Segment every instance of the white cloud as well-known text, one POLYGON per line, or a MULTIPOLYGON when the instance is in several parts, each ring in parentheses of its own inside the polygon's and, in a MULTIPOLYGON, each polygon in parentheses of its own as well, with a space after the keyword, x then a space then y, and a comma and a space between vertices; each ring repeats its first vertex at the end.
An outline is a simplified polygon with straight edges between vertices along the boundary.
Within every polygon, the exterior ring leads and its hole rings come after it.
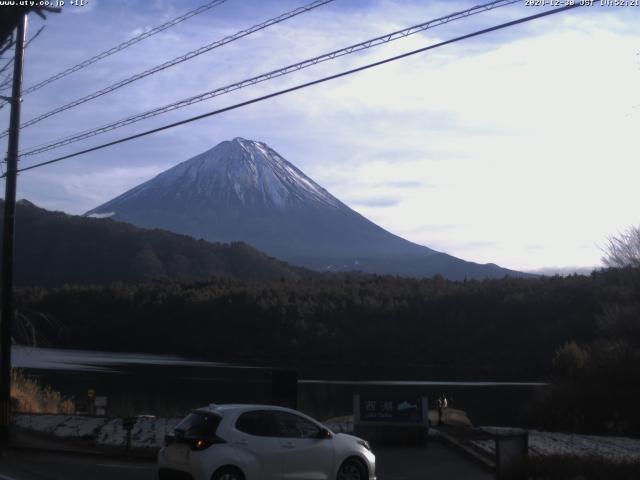
POLYGON ((635 60, 640 37, 630 39, 600 26, 588 32, 559 30, 516 41, 472 57, 433 62, 426 57, 396 64, 341 82, 340 86, 304 97, 288 106, 309 117, 319 131, 331 131, 334 117, 358 117, 357 112, 366 112, 365 123, 351 122, 345 128, 352 137, 352 150, 347 150, 338 168, 317 168, 316 177, 342 198, 377 197, 382 194, 403 196, 403 201, 394 207, 381 209, 358 205, 361 213, 411 240, 482 262, 497 262, 515 268, 531 269, 541 265, 594 265, 599 263, 598 243, 621 225, 638 222, 636 183, 640 168, 637 164, 637 133, 640 123, 632 108, 640 99, 637 87, 640 73, 635 60), (372 188, 382 179, 403 178, 407 176, 434 186, 426 189, 386 189, 372 188), (450 231, 421 233, 414 231, 415 224, 440 224, 453 221, 462 225, 453 238, 450 231), (414 150, 411 162, 390 154, 385 160, 369 161, 379 150, 414 150), (430 128, 433 119, 445 118, 444 128, 430 128), (526 245, 533 241, 544 246, 536 251, 527 251, 526 245), (494 249, 476 245, 468 241, 496 243, 494 249), (324 111, 331 112, 328 125, 323 125, 324 111), (311 101, 322 106, 322 111, 307 107, 311 101))

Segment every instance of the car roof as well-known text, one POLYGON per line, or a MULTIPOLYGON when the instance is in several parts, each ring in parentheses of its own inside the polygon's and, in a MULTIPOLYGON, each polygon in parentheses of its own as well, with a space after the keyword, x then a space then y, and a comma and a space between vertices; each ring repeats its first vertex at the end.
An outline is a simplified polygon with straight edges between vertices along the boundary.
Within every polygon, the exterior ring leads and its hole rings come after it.
POLYGON ((216 413, 222 415, 232 413, 239 413, 254 410, 266 410, 283 411, 307 416, 300 412, 289 408, 272 405, 260 404, 213 404, 213 403, 197 409, 194 411, 216 413))

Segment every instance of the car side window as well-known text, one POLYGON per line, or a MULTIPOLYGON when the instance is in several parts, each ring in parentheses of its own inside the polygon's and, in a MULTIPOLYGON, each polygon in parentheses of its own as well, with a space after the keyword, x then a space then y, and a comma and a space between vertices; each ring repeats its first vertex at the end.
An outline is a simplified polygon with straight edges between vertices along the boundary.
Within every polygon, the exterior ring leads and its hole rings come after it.
POLYGON ((215 414, 211 414, 207 412, 195 411, 191 413, 174 428, 174 432, 179 432, 188 437, 211 437, 215 435, 217 428, 221 421, 221 417, 215 414))
POLYGON ((320 432, 320 428, 310 421, 300 416, 286 412, 275 412, 275 430, 278 437, 295 438, 318 438, 320 432))
POLYGON ((241 432, 256 436, 271 437, 275 436, 273 425, 273 420, 271 412, 261 410, 257 411, 251 411, 242 413, 236 421, 235 428, 241 432))

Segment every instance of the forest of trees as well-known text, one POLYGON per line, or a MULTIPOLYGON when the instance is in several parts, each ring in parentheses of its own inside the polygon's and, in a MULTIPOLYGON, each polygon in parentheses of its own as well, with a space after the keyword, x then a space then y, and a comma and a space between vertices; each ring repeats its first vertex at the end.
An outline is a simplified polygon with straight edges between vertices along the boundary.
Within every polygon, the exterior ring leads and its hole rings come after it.
POLYGON ((598 317, 595 339, 587 342, 568 342, 555 353, 551 378, 551 385, 543 401, 534 407, 533 418, 548 429, 600 434, 631 435, 640 436, 640 411, 638 407, 640 396, 640 296, 632 304, 607 306, 598 317))
MULTIPOLYGON (((635 282, 619 281, 608 288, 622 290, 627 289, 629 301, 618 300, 604 303, 602 311, 597 317, 593 338, 578 342, 571 340, 556 351, 550 377, 551 385, 541 402, 533 405, 530 420, 550 429, 590 433, 640 436, 640 410, 638 404, 640 397, 640 296, 635 282)), ((637 272, 640 268, 640 226, 631 226, 626 231, 611 237, 604 251, 603 263, 610 268, 609 275, 619 272, 637 272)))
POLYGON ((530 421, 550 428, 599 433, 640 434, 640 411, 636 406, 640 393, 640 230, 634 227, 618 237, 612 237, 603 262, 611 268, 583 276, 448 281, 439 276, 423 279, 357 274, 322 274, 287 265, 244 244, 213 244, 158 230, 145 230, 121 223, 47 212, 23 201, 17 227, 16 272, 18 285, 41 285, 19 288, 16 296, 17 318, 14 340, 23 343, 70 348, 176 354, 219 361, 296 368, 304 375, 320 374, 325 377, 466 380, 550 380, 545 399, 530 408, 530 421))
POLYGON ((35 328, 23 328, 25 342, 30 331, 38 331, 37 341, 60 347, 181 354, 213 360, 295 366, 302 371, 323 370, 341 372, 359 372, 362 377, 391 372, 443 378, 540 380, 551 374, 556 351, 571 341, 584 345, 601 338, 603 321, 615 309, 632 308, 640 297, 640 270, 629 268, 595 272, 590 276, 553 277, 454 282, 437 277, 421 280, 403 278, 348 275, 277 281, 244 281, 220 278, 198 283, 154 282, 139 284, 118 283, 107 286, 67 286, 56 289, 22 289, 16 297, 21 323, 35 328))
MULTIPOLYGON (((15 278, 16 285, 56 287, 66 283, 83 284, 105 284, 116 281, 131 282, 141 282, 156 279, 171 279, 175 281, 202 280, 215 276, 258 279, 297 278, 313 275, 310 271, 293 266, 266 255, 247 244, 239 242, 228 244, 212 243, 161 230, 142 229, 126 223, 103 219, 89 218, 48 211, 23 200, 18 203, 16 219, 15 278)), ((5 204, 0 198, 0 212, 5 204)), ((0 221, 0 234, 3 227, 0 221)))

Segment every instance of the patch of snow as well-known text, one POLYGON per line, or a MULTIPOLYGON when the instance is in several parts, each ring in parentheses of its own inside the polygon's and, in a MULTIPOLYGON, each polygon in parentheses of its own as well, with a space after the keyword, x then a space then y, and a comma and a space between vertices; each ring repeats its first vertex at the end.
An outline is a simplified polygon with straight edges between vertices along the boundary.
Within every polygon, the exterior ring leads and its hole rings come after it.
MULTIPOLYGON (((123 420, 119 418, 111 418, 65 415, 19 414, 15 418, 15 425, 26 430, 38 433, 51 435, 61 439, 93 439, 96 445, 118 447, 127 446, 127 431, 123 426, 123 420)), ((165 435, 171 431, 179 422, 182 418, 138 418, 131 431, 131 448, 158 448, 163 444, 165 435)))
POLYGON ((107 218, 111 217, 115 215, 115 212, 108 212, 104 213, 93 213, 88 215, 89 218, 96 218, 100 219, 107 218))
POLYGON ((16 426, 32 431, 51 435, 60 438, 83 438, 92 437, 103 427, 106 422, 106 418, 66 415, 55 415, 40 414, 36 415, 16 415, 15 422, 16 426))
MULTIPOLYGON (((136 421, 131 430, 131 448, 157 448, 161 447, 164 441, 164 437, 168 433, 180 422, 181 418, 141 418, 136 421)), ((127 431, 123 426, 121 418, 114 418, 105 423, 96 437, 96 442, 98 445, 111 446, 122 446, 127 444, 127 431)))
POLYGON ((144 448, 159 447, 163 444, 165 436, 183 419, 180 418, 161 418, 157 419, 139 419, 132 430, 132 446, 136 448, 144 448))
MULTIPOLYGON (((590 457, 602 458, 614 462, 640 462, 640 439, 629 438, 573 434, 529 430, 529 453, 533 456, 572 456, 585 458, 590 457)), ((480 449, 490 454, 495 454, 495 440, 474 440, 473 444, 480 449)), ((488 427, 481 430, 495 434, 508 433, 509 429, 497 427, 488 427)))
POLYGON ((123 427, 123 423, 121 418, 114 418, 106 422, 99 431, 96 437, 96 442, 98 445, 117 446, 126 445, 127 432, 123 427))
POLYGON ((217 199, 226 192, 234 193, 241 202, 246 204, 252 199, 259 199, 267 205, 283 209, 294 202, 323 205, 338 209, 347 208, 340 201, 312 180, 263 142, 252 141, 237 137, 233 140, 222 142, 213 148, 177 165, 95 209, 89 212, 90 216, 105 215, 132 202, 154 202, 159 197, 165 199, 172 197, 176 199, 196 196, 217 199))
POLYGON ((243 203, 245 203, 244 194, 242 187, 236 180, 234 183, 234 189, 238 197, 241 201, 243 203))

